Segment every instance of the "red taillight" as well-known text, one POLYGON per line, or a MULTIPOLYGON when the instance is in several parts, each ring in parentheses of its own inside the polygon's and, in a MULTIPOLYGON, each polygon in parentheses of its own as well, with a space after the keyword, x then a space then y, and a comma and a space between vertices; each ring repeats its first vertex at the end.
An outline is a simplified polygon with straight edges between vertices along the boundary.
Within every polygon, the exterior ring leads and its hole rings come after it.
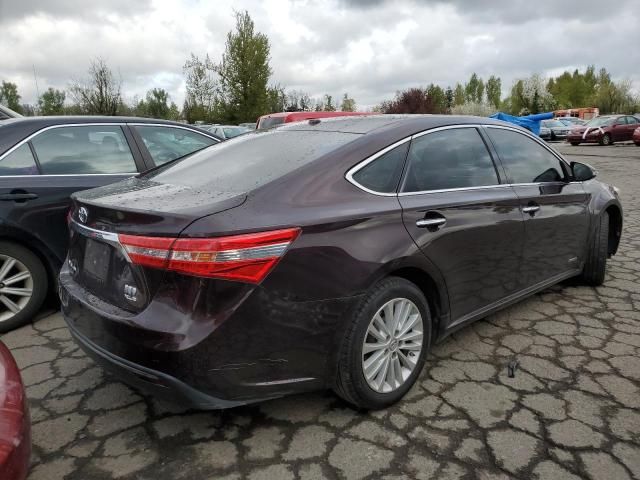
POLYGON ((245 281, 253 283, 261 282, 284 254, 289 246, 299 234, 300 228, 287 229, 216 238, 186 238, 144 237, 120 234, 119 241, 124 247, 133 263, 154 268, 164 268, 189 275, 245 281))

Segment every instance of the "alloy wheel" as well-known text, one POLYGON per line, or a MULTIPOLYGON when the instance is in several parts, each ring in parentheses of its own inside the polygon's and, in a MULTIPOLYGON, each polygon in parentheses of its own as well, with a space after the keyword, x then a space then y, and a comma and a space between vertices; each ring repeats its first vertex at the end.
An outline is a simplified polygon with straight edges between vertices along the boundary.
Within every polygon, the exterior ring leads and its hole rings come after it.
POLYGON ((0 254, 0 322, 2 322, 10 320, 27 306, 33 294, 33 278, 31 273, 27 267, 17 259, 7 255, 0 254))
POLYGON ((395 298, 384 304, 373 317, 368 327, 362 347, 362 367, 365 378, 370 388, 379 393, 389 393, 395 391, 403 385, 415 369, 423 347, 423 319, 418 308, 411 300, 404 298, 395 298))

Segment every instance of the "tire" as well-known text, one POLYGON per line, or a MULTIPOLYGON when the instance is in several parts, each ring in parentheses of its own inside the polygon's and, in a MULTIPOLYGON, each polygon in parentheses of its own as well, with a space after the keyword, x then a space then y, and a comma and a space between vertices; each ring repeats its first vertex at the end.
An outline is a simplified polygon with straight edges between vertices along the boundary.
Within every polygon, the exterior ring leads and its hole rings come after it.
POLYGON ((588 285, 595 286, 599 286, 603 284, 605 276, 608 253, 609 225, 609 213, 603 212, 598 219, 598 223, 591 244, 587 253, 587 257, 582 275, 582 280, 588 285))
POLYGON ((0 245, 0 334, 9 331, 30 322, 42 305, 48 290, 48 281, 46 269, 38 257, 31 251, 19 245, 2 241, 0 245), (14 279, 10 284, 5 285, 6 280, 14 279), (24 295, 31 289, 30 296, 24 295), (16 290, 21 290, 20 294, 16 294, 16 290), (12 288, 11 292, 5 289, 12 288))
POLYGON ((636 146, 640 147, 640 142, 634 142, 636 146))
POLYGON ((608 146, 613 144, 611 137, 609 133, 605 133, 599 143, 603 146, 608 146))
POLYGON ((413 283, 398 277, 388 277, 378 283, 366 294, 349 320, 338 353, 337 369, 334 390, 342 398, 358 408, 375 410, 385 408, 395 403, 405 395, 420 375, 430 345, 432 325, 428 303, 420 289, 413 283), (412 340, 414 349, 409 352, 408 343, 401 340, 386 340, 388 347, 380 348, 382 343, 370 334, 369 326, 375 328, 374 317, 380 314, 379 319, 386 318, 383 307, 391 304, 398 312, 402 312, 402 307, 407 307, 410 314, 395 332, 401 333, 402 327, 414 321, 413 325, 405 336, 411 335, 415 338, 420 334, 419 321, 422 322, 421 349, 416 353, 419 340, 412 340), (387 358, 387 369, 382 368, 368 380, 365 376, 365 363, 380 353, 380 358, 387 358), (365 341, 370 346, 377 342, 375 351, 363 354, 365 341), (385 371, 396 385, 386 382, 385 371), (378 378, 382 378, 376 391, 373 386, 378 378), (414 316, 417 311, 419 318, 414 316), (400 371, 398 375, 392 374, 400 371), (413 365, 412 371, 409 364, 413 365))
POLYGON ((579 142, 570 142, 572 146, 578 146, 579 144, 579 142))

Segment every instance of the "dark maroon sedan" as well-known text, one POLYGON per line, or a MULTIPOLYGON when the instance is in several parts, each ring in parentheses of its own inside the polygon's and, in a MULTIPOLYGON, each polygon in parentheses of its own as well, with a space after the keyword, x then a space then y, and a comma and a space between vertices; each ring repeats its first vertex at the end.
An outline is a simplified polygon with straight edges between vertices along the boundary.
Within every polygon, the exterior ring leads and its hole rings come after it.
POLYGON ((247 134, 117 184, 73 195, 70 250, 59 279, 64 316, 77 342, 94 358, 132 384, 158 394, 170 394, 197 408, 222 408, 293 393, 331 387, 353 405, 380 409, 400 399, 418 378, 430 345, 473 321, 569 277, 578 276, 593 286, 603 283, 606 258, 617 251, 623 214, 616 190, 594 179, 595 172, 585 164, 569 163, 540 140, 518 127, 485 118, 445 116, 370 116, 294 123, 277 129, 247 134))
POLYGON ((567 137, 568 142, 575 146, 581 143, 598 143, 601 145, 610 145, 616 142, 632 140, 633 133, 640 125, 640 120, 634 116, 630 115, 610 115, 606 116, 600 116, 591 120, 584 126, 577 126, 572 128, 567 137))

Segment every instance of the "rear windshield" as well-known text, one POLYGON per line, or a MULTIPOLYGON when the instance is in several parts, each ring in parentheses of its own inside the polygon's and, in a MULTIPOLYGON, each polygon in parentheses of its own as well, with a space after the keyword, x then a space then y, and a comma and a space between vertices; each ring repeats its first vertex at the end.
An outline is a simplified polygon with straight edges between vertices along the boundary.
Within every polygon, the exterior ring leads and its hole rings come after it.
POLYGON ((293 171, 359 137, 359 134, 321 131, 292 131, 275 129, 270 131, 252 132, 208 148, 149 172, 141 176, 156 182, 193 187, 201 187, 221 192, 245 193, 293 171))
POLYGON ((268 117, 260 119, 257 129, 267 129, 275 126, 280 125, 285 123, 285 117, 281 116, 277 117, 268 117))

